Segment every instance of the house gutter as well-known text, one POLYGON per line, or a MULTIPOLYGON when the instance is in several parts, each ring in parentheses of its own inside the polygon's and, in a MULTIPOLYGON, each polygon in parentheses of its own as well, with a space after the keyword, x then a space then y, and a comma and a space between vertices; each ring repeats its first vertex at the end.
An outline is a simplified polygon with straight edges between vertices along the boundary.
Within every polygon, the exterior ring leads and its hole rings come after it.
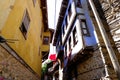
POLYGON ((105 45, 109 54, 111 60, 115 71, 119 80, 120 80, 120 66, 115 54, 115 53, 110 43, 110 41, 107 35, 107 33, 106 33, 101 20, 95 7, 93 0, 88 0, 89 3, 91 7, 96 20, 100 31, 103 39, 105 43, 105 45))

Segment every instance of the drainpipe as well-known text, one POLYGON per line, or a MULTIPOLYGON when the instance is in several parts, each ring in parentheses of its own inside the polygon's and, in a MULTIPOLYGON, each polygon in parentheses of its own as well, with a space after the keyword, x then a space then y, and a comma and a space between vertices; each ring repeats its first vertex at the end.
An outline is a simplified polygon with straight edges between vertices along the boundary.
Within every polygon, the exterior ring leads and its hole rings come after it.
POLYGON ((115 53, 110 43, 109 39, 107 35, 107 33, 106 33, 101 20, 98 14, 94 4, 93 1, 94 0, 88 0, 92 9, 96 20, 100 31, 102 36, 105 43, 105 45, 107 49, 111 60, 115 71, 117 75, 119 80, 120 80, 120 66, 115 54, 115 53))

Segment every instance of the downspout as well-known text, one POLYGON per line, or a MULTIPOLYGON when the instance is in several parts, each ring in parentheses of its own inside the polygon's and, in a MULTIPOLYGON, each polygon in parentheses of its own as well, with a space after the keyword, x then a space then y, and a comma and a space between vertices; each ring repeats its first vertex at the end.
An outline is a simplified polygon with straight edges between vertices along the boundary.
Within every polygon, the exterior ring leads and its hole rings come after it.
POLYGON ((107 35, 107 33, 106 33, 101 20, 97 12, 97 11, 93 2, 93 0, 88 0, 88 2, 89 2, 91 7, 96 20, 100 31, 102 36, 105 43, 105 45, 107 49, 111 60, 115 71, 119 80, 120 80, 120 66, 115 54, 115 53, 110 43, 109 39, 107 35))

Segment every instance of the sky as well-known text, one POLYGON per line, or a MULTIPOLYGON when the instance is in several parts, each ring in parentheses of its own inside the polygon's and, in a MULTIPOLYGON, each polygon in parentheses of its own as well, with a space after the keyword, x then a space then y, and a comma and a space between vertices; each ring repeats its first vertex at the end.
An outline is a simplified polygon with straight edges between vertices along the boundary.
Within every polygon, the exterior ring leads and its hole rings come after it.
POLYGON ((48 24, 50 29, 51 28, 51 29, 55 29, 56 24, 58 19, 58 16, 59 16, 59 11, 61 6, 61 2, 62 2, 62 0, 47 0, 47 6, 49 7, 47 9, 48 9, 48 24), (55 10, 55 9, 57 9, 55 10), (55 3, 56 3, 56 4, 55 3), (56 7, 56 8, 55 8, 56 7))
POLYGON ((47 4, 48 8, 47 7, 48 11, 48 22, 49 28, 54 29, 54 21, 55 9, 55 0, 47 0, 47 4))

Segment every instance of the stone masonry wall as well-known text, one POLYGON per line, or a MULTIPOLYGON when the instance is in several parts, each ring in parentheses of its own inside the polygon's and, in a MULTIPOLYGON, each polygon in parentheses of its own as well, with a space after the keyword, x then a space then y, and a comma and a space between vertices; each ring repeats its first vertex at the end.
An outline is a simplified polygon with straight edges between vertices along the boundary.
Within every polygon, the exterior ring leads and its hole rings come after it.
MULTIPOLYGON (((108 61, 108 62, 106 61, 105 63, 103 57, 102 56, 102 52, 101 54, 99 50, 97 50, 91 54, 93 54, 93 56, 92 57, 82 63, 77 65, 77 72, 78 72, 77 76, 77 80, 117 80, 116 77, 116 75, 114 75, 114 70, 110 63, 109 62, 110 61, 108 56, 108 58, 104 58, 109 60, 108 61), (109 63, 109 64, 108 66, 107 63, 109 63), (110 76, 111 75, 113 76, 110 76)), ((107 55, 105 56, 107 57, 107 55)))
POLYGON ((0 46, 0 80, 40 80, 33 74, 31 73, 33 72, 31 72, 18 61, 10 54, 3 48, 0 46))
POLYGON ((113 38, 116 43, 116 45, 120 53, 120 0, 99 0, 102 6, 102 8, 104 12, 106 18, 111 31, 113 38))
MULTIPOLYGON (((110 57, 109 57, 108 53, 104 47, 102 47, 100 48, 91 54, 93 54, 94 55, 87 60, 82 63, 78 64, 77 67, 77 80, 117 80, 117 76, 116 76, 115 72, 111 63, 110 57)), ((108 24, 112 35, 116 45, 120 53, 120 0, 99 0, 102 6, 102 8, 104 12, 105 18, 106 16, 107 22, 108 24)))
POLYGON ((100 53, 97 53, 97 52, 92 55, 94 56, 88 59, 88 60, 83 63, 78 65, 77 68, 78 66, 78 79, 81 80, 88 80, 89 79, 90 80, 95 79, 99 79, 104 76, 105 76, 105 72, 104 65, 102 59, 100 55, 100 53))

